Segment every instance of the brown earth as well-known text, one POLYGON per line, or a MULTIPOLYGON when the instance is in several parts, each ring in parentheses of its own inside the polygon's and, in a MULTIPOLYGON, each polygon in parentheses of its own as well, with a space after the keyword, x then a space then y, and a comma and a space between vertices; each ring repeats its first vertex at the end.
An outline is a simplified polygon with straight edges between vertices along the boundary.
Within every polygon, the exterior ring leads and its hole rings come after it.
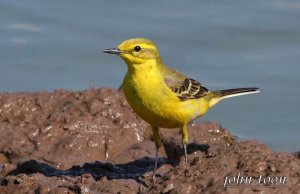
POLYGON ((149 126, 135 115, 129 107, 121 92, 107 88, 102 88, 76 92, 60 90, 53 92, 0 94, 0 193, 167 193, 300 193, 300 153, 279 153, 256 141, 247 141, 239 142, 230 134, 228 130, 215 123, 190 124, 189 129, 190 143, 188 147, 188 164, 183 161, 183 152, 180 145, 181 137, 178 129, 162 129, 161 134, 163 138, 165 150, 161 148, 159 166, 156 183, 153 187, 149 187, 154 163, 155 148, 149 126), (253 177, 253 182, 249 185, 234 183, 233 176, 253 177), (259 176, 267 177, 258 183, 259 176), (226 184, 233 187, 223 187, 226 180, 226 184))

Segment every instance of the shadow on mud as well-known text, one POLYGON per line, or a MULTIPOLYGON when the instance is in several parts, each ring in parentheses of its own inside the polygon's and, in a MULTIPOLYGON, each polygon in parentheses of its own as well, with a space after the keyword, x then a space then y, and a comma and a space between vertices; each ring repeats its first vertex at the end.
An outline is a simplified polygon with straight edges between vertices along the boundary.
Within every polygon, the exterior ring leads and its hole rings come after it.
MULTIPOLYGON (((69 176, 73 177, 75 176, 79 176, 83 174, 91 174, 95 180, 98 180, 105 176, 109 179, 136 179, 140 176, 149 171, 152 171, 154 167, 154 163, 155 159, 146 157, 124 164, 119 164, 103 163, 97 161, 93 163, 86 163, 82 166, 74 166, 71 168, 64 170, 60 170, 53 167, 47 164, 38 162, 39 161, 33 160, 27 161, 23 163, 14 170, 10 171, 7 175, 16 175, 24 173, 29 174, 40 173, 48 177, 59 176, 69 176)), ((160 166, 166 163, 166 159, 160 158, 157 164, 160 166)))
MULTIPOLYGON (((79 176, 83 174, 91 174, 96 181, 103 177, 107 177, 109 179, 137 179, 141 176, 147 172, 151 172, 154 168, 155 158, 144 157, 129 163, 122 164, 118 164, 104 163, 97 161, 93 163, 86 163, 82 166, 74 166, 70 169, 62 170, 57 169, 47 164, 39 162, 35 160, 26 161, 20 165, 15 169, 9 172, 6 176, 11 175, 16 175, 24 173, 29 174, 40 173, 48 177, 59 176, 79 176)), ((180 163, 180 158, 183 154, 183 150, 174 144, 170 143, 165 145, 165 149, 168 154, 168 159, 163 158, 159 158, 158 167, 167 163, 176 166, 180 163)), ((206 152, 209 146, 204 144, 195 144, 193 143, 188 145, 188 153, 192 153, 196 151, 206 152)))

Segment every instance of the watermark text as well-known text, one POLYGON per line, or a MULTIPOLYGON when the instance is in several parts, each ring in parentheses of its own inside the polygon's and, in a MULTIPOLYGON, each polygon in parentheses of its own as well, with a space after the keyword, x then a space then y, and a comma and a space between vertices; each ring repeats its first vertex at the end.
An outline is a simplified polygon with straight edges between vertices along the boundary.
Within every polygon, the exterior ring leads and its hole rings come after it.
POLYGON ((233 176, 226 176, 224 179, 224 187, 279 187, 284 186, 287 182, 287 178, 284 176, 268 176, 260 175, 257 177, 247 176, 241 175, 239 172, 237 175, 233 176))

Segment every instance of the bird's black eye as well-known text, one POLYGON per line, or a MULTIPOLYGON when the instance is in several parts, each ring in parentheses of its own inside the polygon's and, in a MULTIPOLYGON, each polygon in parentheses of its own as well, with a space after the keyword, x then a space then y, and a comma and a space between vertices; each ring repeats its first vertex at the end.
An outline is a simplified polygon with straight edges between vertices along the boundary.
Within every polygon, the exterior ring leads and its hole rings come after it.
POLYGON ((139 52, 141 49, 141 47, 139 46, 135 46, 134 49, 134 51, 139 52))

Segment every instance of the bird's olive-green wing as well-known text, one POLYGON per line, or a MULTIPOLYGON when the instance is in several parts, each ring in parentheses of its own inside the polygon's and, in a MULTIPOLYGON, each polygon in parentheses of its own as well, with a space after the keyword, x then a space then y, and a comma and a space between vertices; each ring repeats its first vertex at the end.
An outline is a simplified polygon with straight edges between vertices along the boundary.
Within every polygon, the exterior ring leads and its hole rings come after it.
POLYGON ((168 69, 168 71, 164 73, 164 79, 167 86, 177 95, 180 100, 196 99, 204 96, 207 95, 207 94, 209 90, 202 85, 202 84, 195 80, 187 77, 182 74, 179 73, 174 70, 170 69, 168 69))

